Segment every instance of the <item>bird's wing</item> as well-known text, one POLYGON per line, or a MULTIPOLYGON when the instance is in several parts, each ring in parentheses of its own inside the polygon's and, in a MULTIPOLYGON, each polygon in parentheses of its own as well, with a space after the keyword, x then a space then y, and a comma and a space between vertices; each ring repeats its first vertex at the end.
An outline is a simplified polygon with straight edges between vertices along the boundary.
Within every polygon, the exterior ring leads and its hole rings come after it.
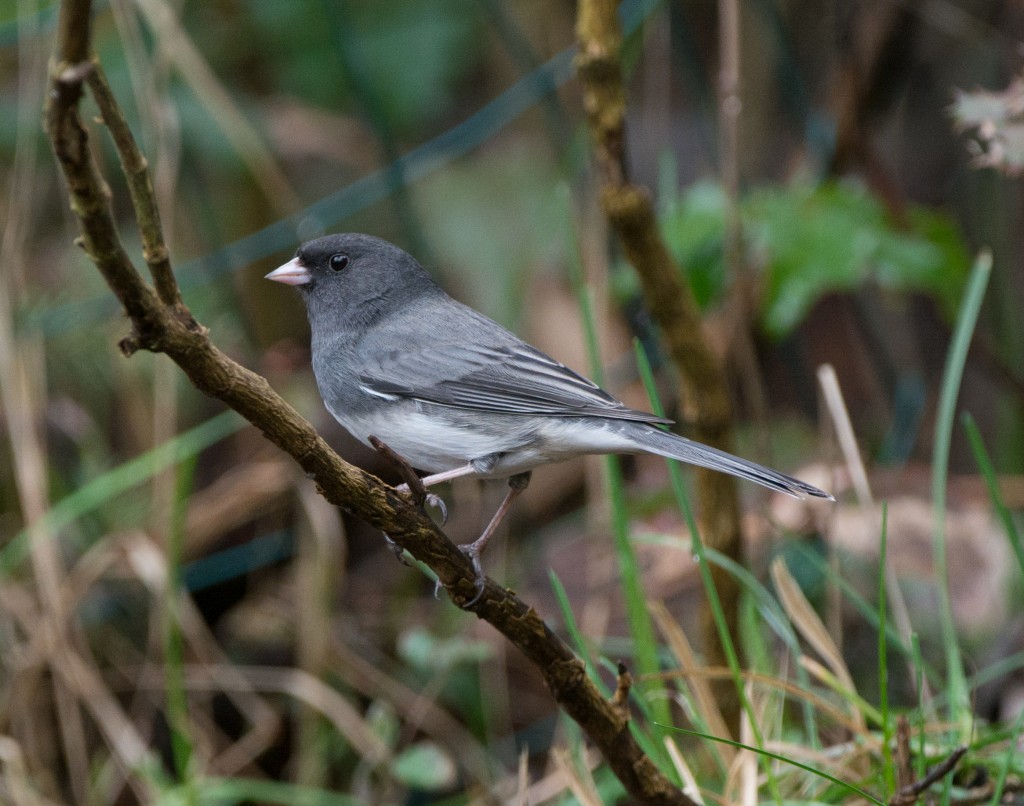
POLYGON ((406 397, 436 404, 471 410, 529 415, 594 416, 651 423, 672 423, 652 414, 628 408, 592 382, 534 348, 518 341, 499 346, 476 345, 471 343, 439 344, 386 352, 369 370, 360 374, 360 383, 366 391, 382 396, 406 397))

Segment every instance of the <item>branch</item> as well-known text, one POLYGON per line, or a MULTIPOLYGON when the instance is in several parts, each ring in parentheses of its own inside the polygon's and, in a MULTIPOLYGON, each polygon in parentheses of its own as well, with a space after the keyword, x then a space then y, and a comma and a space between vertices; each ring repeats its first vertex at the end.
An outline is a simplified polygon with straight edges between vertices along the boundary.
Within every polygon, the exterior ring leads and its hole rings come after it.
POLYGON ((171 267, 169 253, 165 243, 147 160, 143 156, 111 91, 105 76, 98 62, 94 62, 94 68, 85 76, 88 86, 104 115, 104 121, 114 139, 127 181, 143 244, 143 253, 160 300, 168 307, 184 312, 184 305, 171 267))
POLYGON ((641 280, 646 303, 665 336, 671 354, 688 388, 687 415, 694 418, 695 426, 699 431, 729 418, 729 398, 720 368, 703 337, 701 317, 694 297, 660 234, 648 188, 629 181, 625 158, 625 97, 619 60, 621 34, 616 12, 618 0, 581 0, 577 20, 579 47, 576 66, 583 85, 583 102, 591 132, 602 185, 601 205, 641 280))
MULTIPOLYGON (((690 289, 661 236, 650 195, 645 187, 629 181, 625 157, 625 96, 619 59, 621 33, 616 11, 618 0, 579 0, 577 23, 579 50, 575 63, 583 86, 583 101, 594 144, 595 157, 602 184, 601 201, 606 217, 619 238, 640 279, 647 308, 664 335, 670 354, 682 380, 681 397, 685 419, 692 424, 694 439, 726 451, 732 451, 732 415, 728 389, 722 369, 705 339, 699 309, 690 289)), ((719 472, 699 468, 695 470, 704 541, 735 561, 741 561, 741 531, 735 479, 719 472)), ((728 633, 736 638, 739 590, 737 580, 715 565, 711 572, 723 606, 728 633)), ((700 620, 709 665, 725 665, 726 657, 711 611, 706 607, 700 620)), ((734 686, 727 681, 714 688, 727 721, 734 731, 738 728, 739 702, 734 686)))
MULTIPOLYGON (((343 461, 295 410, 274 392, 265 379, 232 361, 210 341, 207 330, 196 322, 180 298, 167 256, 145 159, 139 151, 96 60, 89 58, 89 0, 63 1, 45 119, 47 133, 67 184, 70 201, 82 234, 78 241, 121 303, 132 324, 132 334, 119 344, 127 356, 140 349, 164 353, 179 365, 196 388, 239 412, 304 469, 327 501, 373 525, 433 570, 458 605, 476 597, 476 576, 468 559, 418 507, 376 478, 343 461), (129 184, 156 293, 145 281, 130 260, 119 239, 112 214, 108 190, 92 158, 87 133, 77 112, 83 83, 87 83, 111 132, 129 184)), ((620 703, 606 701, 586 675, 584 665, 528 604, 489 578, 473 610, 503 634, 539 669, 557 702, 586 732, 630 794, 645 804, 692 804, 641 751, 630 730, 628 715, 620 703)))

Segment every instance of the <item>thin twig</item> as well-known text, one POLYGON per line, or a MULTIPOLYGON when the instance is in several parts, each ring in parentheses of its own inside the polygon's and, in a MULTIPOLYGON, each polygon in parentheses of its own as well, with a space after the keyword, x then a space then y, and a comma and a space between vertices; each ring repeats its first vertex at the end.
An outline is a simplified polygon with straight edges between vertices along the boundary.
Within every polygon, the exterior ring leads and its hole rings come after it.
POLYGON ((891 806, 908 806, 916 801, 928 788, 954 770, 959 762, 969 749, 965 746, 959 746, 944 760, 931 769, 922 779, 899 789, 890 801, 891 806))
MULTIPOLYGON (((849 413, 835 370, 830 364, 822 364, 817 371, 819 384, 839 442, 860 505, 865 511, 874 512, 875 504, 863 459, 860 454, 849 413)), ((883 569, 888 599, 898 633, 907 646, 911 646, 913 629, 907 604, 894 569, 888 562, 883 569)), ((922 677, 920 694, 925 702, 931 702, 931 694, 927 680, 922 677)), ((917 677, 913 660, 907 659, 909 678, 913 682, 917 677)))
MULTIPOLYGON (((339 591, 344 589, 346 545, 343 523, 338 510, 316 494, 309 484, 298 486, 298 499, 304 515, 293 572, 296 586, 298 621, 295 639, 295 673, 318 683, 332 673, 330 654, 333 613, 331 605, 339 591)), ((299 710, 295 720, 295 782, 302 786, 322 788, 329 778, 329 757, 324 748, 322 714, 308 704, 299 710)), ((350 739, 353 748, 363 748, 362 740, 350 739)), ((384 756, 379 756, 373 761, 380 763, 384 756)))
POLYGON ((158 296, 165 305, 175 308, 183 305, 176 281, 172 272, 168 250, 164 240, 159 211, 154 193, 147 162, 141 153, 134 137, 114 97, 101 66, 96 61, 86 77, 86 81, 114 141, 127 182, 143 244, 143 255, 153 279, 158 296))
POLYGON ((620 660, 617 665, 617 671, 616 688, 611 701, 624 712, 628 719, 628 702, 629 694, 633 684, 633 678, 625 663, 620 660))
POLYGON ((911 732, 909 720, 905 714, 901 714, 897 719, 896 734, 896 749, 895 753, 898 791, 903 791, 914 784, 914 772, 911 762, 911 732))
POLYGON ((427 492, 422 480, 416 473, 407 460, 395 451, 382 440, 374 435, 369 435, 368 440, 373 448, 395 467, 408 487, 413 501, 416 505, 422 507, 427 498, 427 492))

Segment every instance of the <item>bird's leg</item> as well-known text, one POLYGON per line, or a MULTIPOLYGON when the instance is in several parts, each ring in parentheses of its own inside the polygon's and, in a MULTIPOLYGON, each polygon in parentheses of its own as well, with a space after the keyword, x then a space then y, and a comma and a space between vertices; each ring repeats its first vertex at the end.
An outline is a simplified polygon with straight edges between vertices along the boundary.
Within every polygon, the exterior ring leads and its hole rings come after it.
POLYGON ((486 578, 480 559, 483 551, 500 524, 510 510, 514 501, 527 487, 532 473, 528 471, 509 477, 509 489, 504 499, 480 537, 472 543, 459 546, 460 550, 471 560, 476 576, 476 582, 477 592, 473 599, 462 606, 465 608, 470 607, 479 599, 483 592, 486 578))
MULTIPOLYGON (((411 494, 415 503, 422 507, 424 503, 440 508, 443 522, 447 520, 447 511, 442 499, 426 490, 430 486, 480 472, 479 467, 473 463, 419 478, 407 461, 376 436, 371 435, 367 439, 375 449, 396 466, 406 481, 395 489, 402 493, 411 494)), ((474 570, 477 592, 473 598, 462 607, 471 607, 482 595, 486 580, 480 558, 484 549, 511 508, 516 498, 529 484, 531 473, 527 471, 508 478, 509 489, 501 504, 479 538, 467 545, 459 546, 460 550, 470 559, 474 570)), ((385 534, 385 538, 401 561, 405 562, 400 547, 385 534)), ((439 581, 435 589, 435 595, 439 594, 441 586, 439 581)))
MULTIPOLYGON (((477 472, 476 467, 471 463, 449 470, 429 475, 418 479, 423 487, 427 487, 472 474, 477 472)), ((399 490, 408 489, 404 484, 398 488, 399 490)))

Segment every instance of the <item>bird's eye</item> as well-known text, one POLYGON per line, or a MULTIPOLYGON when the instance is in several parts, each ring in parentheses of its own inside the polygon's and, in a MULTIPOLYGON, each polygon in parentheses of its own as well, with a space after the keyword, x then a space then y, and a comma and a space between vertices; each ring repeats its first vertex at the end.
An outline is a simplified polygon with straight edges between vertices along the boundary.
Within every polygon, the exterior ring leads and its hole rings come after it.
POLYGON ((349 264, 350 260, 348 256, 342 253, 338 253, 331 256, 329 260, 329 266, 334 271, 339 272, 346 268, 349 264))

